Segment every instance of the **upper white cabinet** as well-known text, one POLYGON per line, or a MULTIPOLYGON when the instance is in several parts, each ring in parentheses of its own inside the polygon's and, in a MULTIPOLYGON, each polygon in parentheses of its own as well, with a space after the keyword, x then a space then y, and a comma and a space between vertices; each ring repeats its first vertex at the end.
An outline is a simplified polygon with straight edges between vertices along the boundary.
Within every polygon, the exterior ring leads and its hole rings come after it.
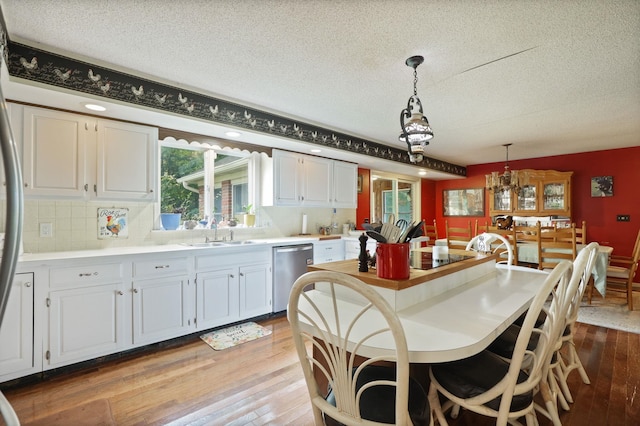
POLYGON ((90 199, 145 200, 154 201, 157 191, 156 167, 157 143, 157 128, 99 119, 82 115, 24 106, 23 127, 23 166, 25 195, 90 199))
POLYGON ((357 164, 338 161, 333 161, 333 177, 332 181, 333 185, 332 190, 332 204, 334 207, 349 208, 357 208, 357 164))
POLYGON ((153 200, 157 191, 156 164, 158 132, 157 128, 113 121, 99 120, 97 124, 97 163, 96 194, 99 198, 145 200, 153 200))
POLYGON ((268 206, 340 207, 356 208, 357 165, 329 159, 274 149, 272 153, 272 157, 263 168, 263 195, 262 204, 268 206))

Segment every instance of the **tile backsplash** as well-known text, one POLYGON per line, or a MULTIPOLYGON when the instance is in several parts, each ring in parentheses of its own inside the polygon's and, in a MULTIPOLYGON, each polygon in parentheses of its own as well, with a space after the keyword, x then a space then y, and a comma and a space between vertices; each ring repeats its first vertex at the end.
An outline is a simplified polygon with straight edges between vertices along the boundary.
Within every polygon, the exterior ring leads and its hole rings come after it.
MULTIPOLYGON (((214 231, 209 229, 166 231, 154 229, 157 215, 156 207, 153 203, 80 201, 60 200, 25 200, 24 206, 23 247, 25 253, 86 250, 128 246, 141 246, 203 241, 206 236, 213 236, 214 231), (98 208, 128 208, 128 238, 98 239, 98 208), (40 236, 41 224, 51 224, 52 231, 51 236, 40 236)), ((233 227, 234 238, 239 239, 285 237, 298 234, 301 230, 303 213, 308 217, 308 233, 317 233, 317 227, 329 225, 332 211, 330 208, 303 208, 263 207, 258 209, 256 228, 233 227)), ((337 209, 338 223, 355 222, 355 209, 337 209)), ((4 232, 6 203, 3 199, 0 203, 0 232, 4 232)), ((231 228, 217 230, 218 238, 228 236, 231 228)))

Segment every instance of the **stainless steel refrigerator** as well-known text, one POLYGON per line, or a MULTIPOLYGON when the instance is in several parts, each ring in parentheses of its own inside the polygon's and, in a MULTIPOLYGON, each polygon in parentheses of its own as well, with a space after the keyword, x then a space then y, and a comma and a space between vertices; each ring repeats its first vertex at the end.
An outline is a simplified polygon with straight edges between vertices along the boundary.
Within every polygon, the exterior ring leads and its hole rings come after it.
MULTIPOLYGON (((4 168, 6 187, 6 218, 4 230, 5 236, 0 259, 0 326, 1 328, 9 297, 16 268, 19 252, 19 245, 21 238, 23 222, 23 208, 24 208, 22 179, 15 140, 12 135, 6 103, 0 87, 0 151, 4 168)), ((19 421, 12 407, 0 391, 0 413, 7 425, 20 425, 19 421)))

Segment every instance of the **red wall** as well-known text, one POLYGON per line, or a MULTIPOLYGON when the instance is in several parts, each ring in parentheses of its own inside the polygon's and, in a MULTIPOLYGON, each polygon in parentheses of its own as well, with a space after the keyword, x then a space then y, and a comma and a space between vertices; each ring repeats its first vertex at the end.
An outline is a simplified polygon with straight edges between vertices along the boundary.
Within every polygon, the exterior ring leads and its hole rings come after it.
POLYGON ((364 221, 365 218, 370 219, 370 208, 371 204, 370 197, 370 170, 368 169, 358 168, 358 180, 362 175, 362 190, 358 193, 357 200, 356 225, 358 229, 362 229, 361 225, 364 221))
MULTIPOLYGON (((544 170, 573 171, 572 182, 572 220, 576 223, 587 222, 587 237, 589 241, 594 241, 614 247, 614 254, 630 255, 640 224, 640 146, 629 148, 583 153, 569 155, 509 161, 511 168, 515 170, 526 168, 544 170), (613 196, 600 198, 590 197, 591 178, 597 176, 612 176, 614 185, 613 196), (615 217, 620 214, 630 214, 630 222, 617 222, 615 217)), ((434 217, 437 222, 439 235, 445 236, 444 220, 448 220, 451 226, 464 225, 470 218, 474 224, 476 219, 482 224, 490 220, 488 212, 488 199, 485 193, 485 217, 469 218, 443 217, 442 191, 446 189, 473 188, 482 188, 485 184, 485 175, 493 171, 503 171, 505 161, 493 163, 467 166, 467 178, 442 181, 422 180, 421 199, 421 218, 431 221, 434 217)), ((365 217, 369 217, 370 202, 369 189, 369 169, 358 169, 358 173, 363 175, 363 191, 358 196, 357 223, 359 226, 365 217)))

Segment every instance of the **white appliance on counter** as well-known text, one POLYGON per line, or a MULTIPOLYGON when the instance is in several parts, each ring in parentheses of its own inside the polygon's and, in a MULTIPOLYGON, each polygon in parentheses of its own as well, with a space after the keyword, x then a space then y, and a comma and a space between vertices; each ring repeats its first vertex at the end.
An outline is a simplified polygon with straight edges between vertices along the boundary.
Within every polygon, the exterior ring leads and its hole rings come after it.
POLYGON ((307 272, 307 266, 313 264, 313 243, 282 246, 277 246, 273 247, 273 278, 272 282, 273 288, 273 297, 272 301, 273 313, 278 313, 286 310, 290 291, 297 278, 307 272))

